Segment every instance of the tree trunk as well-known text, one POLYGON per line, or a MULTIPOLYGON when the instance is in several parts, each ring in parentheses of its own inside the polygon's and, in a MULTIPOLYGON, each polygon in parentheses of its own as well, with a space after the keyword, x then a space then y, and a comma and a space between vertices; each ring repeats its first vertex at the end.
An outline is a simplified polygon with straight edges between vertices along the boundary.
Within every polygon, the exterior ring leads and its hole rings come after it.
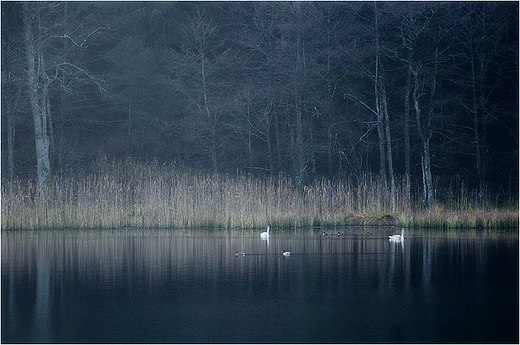
POLYGON ((474 56, 470 57, 471 75, 472 102, 473 122, 473 126, 475 146, 476 168, 478 180, 478 186, 480 187, 482 183, 481 149, 480 127, 479 112, 479 102, 477 99, 477 73, 475 65, 474 56))
POLYGON ((377 122, 377 126, 379 149, 379 175, 383 182, 385 189, 387 188, 386 168, 385 151, 385 145, 384 124, 383 115, 381 109, 379 97, 379 92, 377 89, 377 80, 376 83, 376 102, 377 122))
POLYGON ((48 106, 48 92, 45 92, 47 86, 42 84, 47 83, 41 74, 43 70, 43 58, 41 49, 37 49, 35 40, 32 31, 32 14, 30 9, 31 3, 23 2, 25 42, 28 80, 28 90, 31 110, 33 118, 36 154, 38 183, 40 196, 45 197, 49 194, 50 168, 49 154, 50 144, 48 134, 47 118, 48 106))
POLYGON ((301 186, 305 184, 305 172, 306 168, 304 152, 304 145, 303 110, 303 104, 300 92, 301 86, 305 72, 302 31, 303 27, 300 3, 295 3, 298 27, 297 26, 295 48, 296 57, 295 66, 296 66, 294 78, 294 102, 296 121, 296 140, 295 144, 296 166, 296 180, 298 185, 301 186))
POLYGON ((486 152, 485 147, 487 127, 486 122, 487 121, 485 93, 484 86, 485 88, 485 68, 481 60, 480 73, 480 81, 479 85, 480 91, 479 100, 481 115, 480 120, 481 128, 480 143, 479 147, 480 157, 480 166, 479 187, 482 188, 486 177, 486 152))
POLYGON ((484 145, 486 138, 486 104, 484 91, 485 83, 485 68, 481 59, 480 63, 479 76, 479 98, 480 118, 477 116, 475 120, 475 133, 479 140, 476 144, 478 171, 478 183, 477 204, 480 209, 483 205, 482 194, 483 193, 486 175, 486 155, 484 145), (480 128, 480 134, 479 131, 479 126, 480 128))
MULTIPOLYGON (((316 160, 316 150, 314 134, 313 117, 313 115, 309 115, 309 127, 308 125, 309 133, 310 154, 311 172, 311 180, 315 179, 317 175, 316 160)), ((307 113, 307 109, 305 109, 306 111, 307 113)))
POLYGON ((380 48, 378 24, 378 14, 377 3, 374 1, 374 7, 375 39, 375 48, 376 52, 375 61, 374 89, 375 101, 375 109, 377 117, 377 127, 379 146, 379 175, 382 180, 386 193, 387 186, 386 165, 385 141, 384 118, 381 106, 381 83, 383 82, 380 69, 381 65, 380 56, 380 48))
MULTIPOLYGON (((279 120, 278 111, 275 111, 274 114, 275 135, 276 141, 276 152, 277 166, 276 173, 278 173, 284 169, 282 162, 282 158, 281 137, 281 132, 279 120)), ((274 175, 275 171, 271 171, 271 177, 274 175)))
POLYGON ((422 154, 423 181, 424 185, 425 200, 426 206, 430 209, 434 207, 435 205, 434 193, 433 182, 431 171, 431 161, 429 145, 429 139, 428 139, 422 143, 423 147, 422 154))
POLYGON ((5 101, 5 107, 2 109, 6 116, 7 120, 7 165, 8 177, 10 192, 14 181, 15 171, 15 163, 14 159, 16 130, 16 116, 20 111, 20 101, 22 93, 23 92, 19 85, 15 80, 9 79, 8 82, 10 86, 17 89, 15 93, 11 95, 7 90, 3 94, 5 101))
POLYGON ((214 177, 218 177, 218 151, 217 153, 218 139, 217 120, 214 114, 210 109, 208 93, 208 84, 206 66, 206 62, 205 51, 200 51, 200 72, 202 87, 203 106, 203 110, 202 110, 206 117, 208 124, 210 132, 210 136, 209 140, 210 146, 209 148, 212 166, 213 173, 214 177))
MULTIPOLYGON (((467 60, 470 66, 470 72, 468 76, 471 92, 471 100, 468 100, 468 108, 472 114, 472 121, 474 141, 475 167, 478 181, 477 182, 478 196, 483 189, 486 178, 486 144, 487 120, 488 116, 487 105, 490 100, 488 98, 500 84, 497 79, 503 79, 502 65, 498 62, 502 53, 501 38, 510 29, 504 17, 505 13, 493 4, 480 5, 468 4, 466 10, 470 15, 462 22, 464 29, 460 33, 460 41, 464 42, 463 55, 467 60)), ((478 206, 482 206, 482 200, 477 199, 478 206)))
POLYGON ((274 173, 273 156, 272 151, 271 132, 270 126, 268 123, 266 137, 268 154, 268 158, 269 162, 268 161, 269 169, 269 173, 272 177, 274 173))
POLYGON ((388 173, 388 177, 390 181, 390 196, 391 208, 392 212, 396 212, 396 188, 393 167, 393 158, 391 140, 390 125, 387 102, 386 91, 383 79, 382 81, 381 86, 381 109, 383 113, 384 117, 385 136, 386 142, 386 153, 388 173))
POLYGON ((8 154, 8 175, 9 187, 11 188, 14 181, 14 148, 15 132, 14 115, 12 111, 7 111, 7 132, 8 154))
POLYGON ((423 180, 423 200, 425 205, 430 209, 434 207, 435 203, 433 189, 433 183, 431 171, 431 162, 429 144, 431 134, 428 127, 424 131, 421 116, 421 111, 419 103, 419 81, 418 70, 413 71, 414 83, 413 98, 415 113, 418 135, 422 145, 421 156, 421 161, 423 180))
POLYGON ((333 169, 334 149, 334 137, 332 133, 333 129, 331 118, 330 114, 329 116, 329 122, 327 128, 327 150, 328 172, 328 176, 333 176, 333 169))
POLYGON ((305 182, 305 169, 303 141, 303 129, 302 114, 301 103, 298 93, 295 98, 296 116, 295 141, 294 145, 296 164, 295 163, 296 177, 297 185, 302 186, 305 182))
POLYGON ((405 87, 404 118, 404 139, 405 143, 404 147, 405 165, 405 174, 406 196, 407 202, 409 202, 411 198, 411 177, 410 154, 410 103, 411 81, 411 72, 408 68, 408 75, 405 87))

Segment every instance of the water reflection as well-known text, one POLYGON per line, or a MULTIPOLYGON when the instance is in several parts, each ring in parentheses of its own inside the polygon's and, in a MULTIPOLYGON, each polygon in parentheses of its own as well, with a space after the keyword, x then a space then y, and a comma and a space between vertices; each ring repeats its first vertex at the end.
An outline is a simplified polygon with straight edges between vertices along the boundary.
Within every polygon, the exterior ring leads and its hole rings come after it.
POLYGON ((225 230, 214 231, 196 230, 146 230, 2 232, 2 342, 405 342, 445 342, 518 341, 518 235, 505 232, 482 234, 471 232, 408 232, 404 241, 388 241, 388 235, 395 233, 395 229, 370 229, 352 228, 339 235, 322 236, 321 231, 309 229, 273 233, 265 240, 259 237, 259 231, 225 230), (281 250, 292 251, 291 257, 282 257, 281 250), (234 256, 235 251, 246 252, 245 256, 234 256))

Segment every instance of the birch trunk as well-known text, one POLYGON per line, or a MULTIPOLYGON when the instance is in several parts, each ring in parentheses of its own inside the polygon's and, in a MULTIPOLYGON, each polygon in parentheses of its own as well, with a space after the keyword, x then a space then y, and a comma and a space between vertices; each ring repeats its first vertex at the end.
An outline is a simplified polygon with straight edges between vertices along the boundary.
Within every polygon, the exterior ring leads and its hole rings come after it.
POLYGON ((421 116, 421 111, 419 103, 419 81, 418 70, 413 71, 414 83, 414 89, 412 94, 413 98, 415 113, 418 135, 421 141, 422 146, 421 155, 421 162, 423 178, 423 200, 426 206, 430 209, 434 207, 435 203, 433 189, 433 181, 431 171, 431 160, 429 144, 431 133, 428 127, 424 131, 421 116))
POLYGON ((388 107, 385 87, 383 79, 381 85, 381 111, 383 112, 384 118, 385 135, 386 143, 386 155, 387 161, 388 177, 390 181, 390 195, 391 209, 394 213, 396 210, 396 187, 393 166, 393 157, 391 141, 390 123, 388 111, 388 107))
POLYGON ((40 196, 47 197, 49 190, 50 172, 50 164, 49 155, 50 143, 48 133, 47 117, 48 107, 48 94, 46 87, 44 78, 41 74, 43 70, 43 57, 40 49, 37 49, 37 42, 34 38, 32 31, 32 15, 29 2, 24 2, 23 7, 24 16, 25 44, 26 52, 28 91, 31 111, 33 118, 35 143, 37 166, 37 173, 40 196))

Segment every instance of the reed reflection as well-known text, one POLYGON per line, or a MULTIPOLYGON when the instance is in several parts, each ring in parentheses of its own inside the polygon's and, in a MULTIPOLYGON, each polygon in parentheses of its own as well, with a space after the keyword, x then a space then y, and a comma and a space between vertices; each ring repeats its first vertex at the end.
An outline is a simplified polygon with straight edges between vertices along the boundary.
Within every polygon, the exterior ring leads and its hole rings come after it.
MULTIPOLYGON (((40 295, 48 292, 49 279, 55 284, 62 282, 82 281, 100 286, 118 284, 134 276, 141 276, 149 288, 171 279, 193 281, 220 279, 230 279, 242 271, 254 271, 260 266, 273 279, 279 279, 275 274, 282 250, 292 251, 291 259, 304 261, 310 271, 318 269, 351 270, 369 275, 374 274, 381 280, 389 279, 393 273, 409 275, 411 269, 419 270, 425 285, 437 269, 448 270, 454 275, 475 274, 479 276, 486 274, 486 262, 496 249, 497 242, 507 242, 508 247, 516 247, 510 236, 490 235, 473 235, 457 236, 435 233, 410 235, 403 241, 389 243, 384 232, 371 236, 365 236, 362 230, 353 230, 340 237, 332 236, 324 237, 312 230, 296 232, 281 232, 267 239, 260 239, 256 231, 227 230, 223 231, 144 230, 112 230, 108 231, 68 231, 2 232, 2 270, 8 280, 22 278, 24 272, 33 272, 29 279, 34 279, 40 295), (237 251, 246 253, 239 266, 234 255, 237 251), (436 258, 444 256, 443 267, 439 267, 436 258), (467 261, 474 261, 475 265, 466 265, 467 261)), ((38 300, 38 308, 45 309, 46 300, 43 296, 38 300)))
POLYGON ((125 303, 130 305, 137 291, 157 292, 169 296, 196 296, 189 298, 190 309, 199 304, 202 311, 208 299, 220 299, 246 302, 250 300, 306 303, 300 308, 311 308, 317 302, 329 304, 333 310, 338 298, 362 298, 369 293, 393 298, 407 291, 413 291, 413 301, 419 291, 424 298, 419 305, 433 312, 438 309, 432 289, 438 281, 456 281, 471 284, 483 295, 487 290, 482 286, 492 278, 501 279, 506 275, 494 270, 498 267, 509 270, 518 277, 518 234, 504 232, 488 234, 470 232, 454 233, 419 231, 408 231, 403 241, 393 242, 387 239, 396 229, 367 229, 352 228, 343 230, 344 235, 323 236, 320 230, 272 231, 268 239, 260 238, 258 230, 135 230, 127 229, 104 231, 18 231, 2 232, 2 294, 3 328, 12 331, 23 328, 23 310, 31 310, 31 338, 17 337, 17 341, 58 341, 53 334, 53 317, 66 309, 67 298, 89 291, 124 299, 125 303), (282 250, 292 251, 292 256, 283 257, 282 250), (237 251, 246 255, 234 256, 237 251))

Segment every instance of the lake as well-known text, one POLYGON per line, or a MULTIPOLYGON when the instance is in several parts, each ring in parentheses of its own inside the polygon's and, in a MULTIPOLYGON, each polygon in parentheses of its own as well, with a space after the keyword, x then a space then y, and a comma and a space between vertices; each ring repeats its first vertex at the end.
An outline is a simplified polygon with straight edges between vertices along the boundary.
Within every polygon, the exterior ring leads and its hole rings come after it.
POLYGON ((343 235, 337 236, 335 230, 325 237, 320 229, 283 230, 272 229, 269 240, 260 239, 260 230, 80 230, 2 231, 2 343, 352 343, 407 342, 464 343, 519 343, 519 275, 518 230, 498 230, 494 232, 406 230, 404 242, 390 242, 388 235, 400 233, 396 228, 355 228, 340 229, 343 235), (281 250, 292 251, 292 256, 284 257, 281 250), (247 255, 235 257, 235 251, 243 251, 247 255))

